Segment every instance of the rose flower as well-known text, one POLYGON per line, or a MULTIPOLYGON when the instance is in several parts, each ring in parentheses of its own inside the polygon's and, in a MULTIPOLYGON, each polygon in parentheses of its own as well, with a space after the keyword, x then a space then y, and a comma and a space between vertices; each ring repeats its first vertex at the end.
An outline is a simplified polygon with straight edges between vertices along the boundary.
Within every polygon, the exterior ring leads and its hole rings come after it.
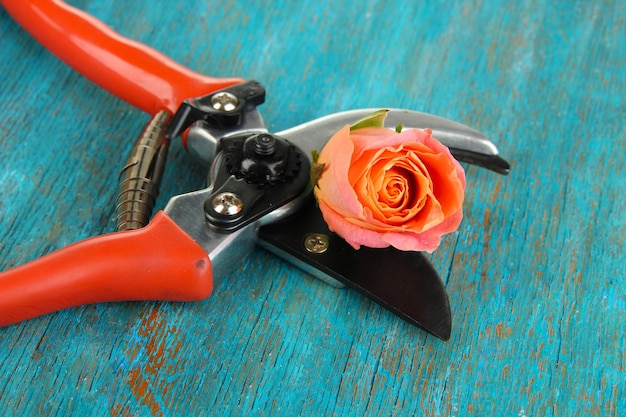
POLYGON ((399 132, 381 127, 386 112, 377 112, 378 122, 372 117, 351 127, 347 125, 335 134, 322 150, 314 165, 322 173, 312 174, 317 180, 314 190, 321 212, 331 231, 335 232, 357 250, 361 245, 374 248, 393 247, 401 250, 426 251, 431 252, 439 245, 442 235, 457 230, 462 218, 462 203, 466 184, 464 170, 446 147, 434 138, 430 129, 421 130, 413 129, 399 132))

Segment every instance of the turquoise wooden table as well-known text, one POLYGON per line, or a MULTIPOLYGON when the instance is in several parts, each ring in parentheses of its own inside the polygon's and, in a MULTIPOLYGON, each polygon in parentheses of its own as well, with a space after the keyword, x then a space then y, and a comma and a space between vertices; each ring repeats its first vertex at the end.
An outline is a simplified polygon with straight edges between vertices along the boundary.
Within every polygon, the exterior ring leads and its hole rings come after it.
MULTIPOLYGON (((446 343, 413 327, 353 291, 333 289, 259 248, 224 280, 209 299, 200 303, 118 303, 78 307, 0 329, 0 415, 104 415, 413 416, 625 416, 626 410, 626 258, 624 254, 626 183, 625 161, 626 11, 623 1, 608 1, 424 2, 309 2, 204 1, 200 2, 87 0, 71 2, 129 37, 148 44, 196 70, 211 75, 260 79, 269 95, 261 109, 268 124, 275 132, 336 111, 366 107, 400 107, 436 114, 462 122, 490 136, 514 168, 506 178, 469 165, 464 222, 431 257, 449 292, 453 318, 452 338, 446 343)), ((94 86, 42 48, 0 9, 0 150, 0 270, 8 269, 85 238, 113 231, 114 202, 118 172, 148 116, 94 86)), ((158 207, 162 207, 170 196, 203 187, 205 173, 176 142, 171 150, 158 207)))

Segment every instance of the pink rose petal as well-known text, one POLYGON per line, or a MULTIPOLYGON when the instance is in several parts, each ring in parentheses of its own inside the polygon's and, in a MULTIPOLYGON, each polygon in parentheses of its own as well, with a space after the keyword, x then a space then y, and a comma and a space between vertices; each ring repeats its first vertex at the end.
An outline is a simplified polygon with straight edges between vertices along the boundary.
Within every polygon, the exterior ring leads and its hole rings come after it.
POLYGON ((358 129, 351 132, 347 126, 333 136, 321 153, 318 162, 325 164, 325 169, 315 189, 320 209, 329 228, 341 236, 352 246, 385 247, 390 245, 402 250, 421 250, 432 251, 439 245, 442 235, 457 229, 462 218, 462 202, 466 183, 463 169, 446 147, 433 138, 430 130, 407 130, 400 133, 387 129, 372 127, 358 129))

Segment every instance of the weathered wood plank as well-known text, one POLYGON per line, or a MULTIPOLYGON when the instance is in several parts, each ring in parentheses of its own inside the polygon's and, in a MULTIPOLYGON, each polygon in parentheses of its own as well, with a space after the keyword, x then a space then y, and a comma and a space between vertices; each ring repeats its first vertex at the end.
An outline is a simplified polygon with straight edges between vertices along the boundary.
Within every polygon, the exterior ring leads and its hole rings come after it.
MULTIPOLYGON (((411 5, 369 1, 356 4, 274 2, 270 8, 253 2, 199 2, 193 7, 161 0, 148 3, 102 0, 71 2, 97 16, 125 35, 149 44, 195 69, 216 76, 237 75, 262 81, 269 93, 262 110, 268 124, 277 131, 332 112, 359 107, 406 107, 455 119, 490 135, 514 168, 506 178, 469 166, 465 216, 462 226, 432 256, 444 276, 451 300, 454 326, 450 342, 444 343, 413 328, 357 294, 328 287, 259 249, 228 277, 209 299, 196 304, 126 303, 79 307, 0 330, 0 415, 420 415, 617 416, 626 414, 626 263, 624 255, 626 176, 624 158, 626 139, 624 95, 626 80, 625 8, 619 1, 538 1, 462 3, 428 2, 411 5)), ((79 240, 113 230, 115 187, 121 164, 148 117, 95 87, 47 53, 0 10, 0 71, 4 79, 0 95, 0 269, 8 269, 79 240)), ((205 173, 177 144, 170 154, 159 207, 169 196, 202 187, 205 173)))

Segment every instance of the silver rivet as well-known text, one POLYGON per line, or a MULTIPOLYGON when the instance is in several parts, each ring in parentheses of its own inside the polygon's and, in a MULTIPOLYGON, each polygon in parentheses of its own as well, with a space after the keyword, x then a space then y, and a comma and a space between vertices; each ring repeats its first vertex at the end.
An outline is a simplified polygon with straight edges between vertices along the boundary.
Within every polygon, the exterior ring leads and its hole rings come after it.
POLYGON ((226 92, 215 93, 211 98, 211 103, 212 107, 216 110, 230 112, 234 110, 238 106, 239 102, 238 98, 234 95, 230 93, 226 92))
POLYGON ((214 211, 220 214, 229 216, 233 216, 241 212, 243 208, 243 203, 238 195, 230 192, 224 192, 215 196, 212 201, 212 206, 214 211))
POLYGON ((326 235, 319 233, 311 233, 306 236, 304 242, 305 247, 308 252, 319 254, 324 253, 328 249, 329 245, 329 239, 326 235))

